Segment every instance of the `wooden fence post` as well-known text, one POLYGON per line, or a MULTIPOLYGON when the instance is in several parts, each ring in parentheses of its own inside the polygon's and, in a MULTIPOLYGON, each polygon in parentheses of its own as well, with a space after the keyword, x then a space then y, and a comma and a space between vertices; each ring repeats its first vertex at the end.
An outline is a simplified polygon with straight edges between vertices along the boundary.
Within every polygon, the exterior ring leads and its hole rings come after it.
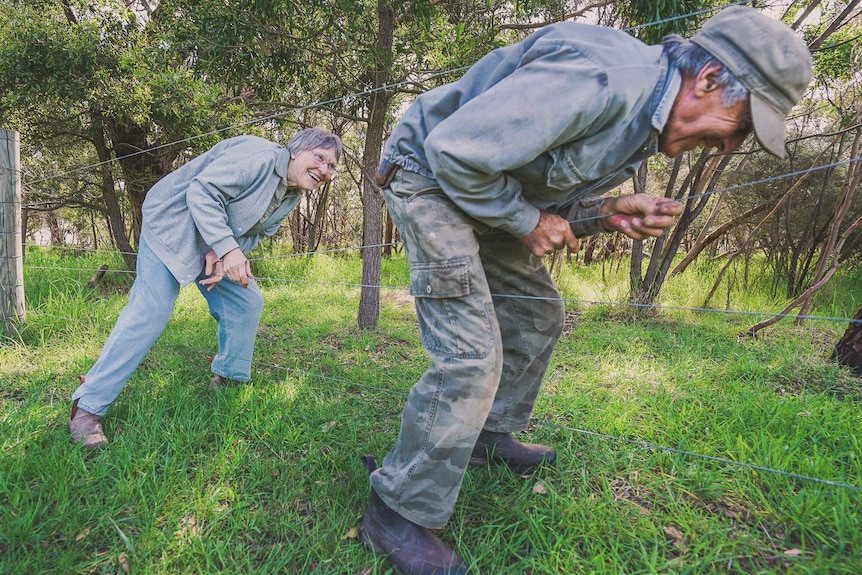
POLYGON ((21 208, 20 149, 18 132, 0 128, 0 332, 8 335, 17 334, 19 325, 25 321, 25 300, 23 276, 23 254, 21 208))

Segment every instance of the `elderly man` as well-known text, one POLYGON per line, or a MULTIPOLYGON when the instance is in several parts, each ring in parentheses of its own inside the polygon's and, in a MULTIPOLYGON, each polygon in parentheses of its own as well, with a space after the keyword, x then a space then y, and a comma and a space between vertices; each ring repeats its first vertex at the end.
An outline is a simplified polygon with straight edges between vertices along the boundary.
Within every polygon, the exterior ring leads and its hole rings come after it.
POLYGON ((310 128, 296 133, 285 146, 256 136, 239 136, 225 140, 158 181, 148 193, 143 206, 143 225, 137 260, 137 274, 127 302, 97 360, 73 394, 69 428, 72 440, 91 450, 109 443, 100 420, 168 323, 181 287, 195 281, 217 323, 218 353, 212 361, 210 389, 222 387, 227 380, 248 381, 255 339, 264 302, 245 254, 275 232, 306 191, 314 190, 332 179, 343 147, 339 138, 323 128, 310 128))
POLYGON ((378 176, 389 209, 405 243, 422 340, 432 363, 407 396, 397 442, 370 477, 371 499, 361 525, 361 539, 372 551, 386 555, 400 573, 426 574, 467 573, 463 560, 430 531, 448 523, 468 465, 503 464, 519 474, 555 461, 556 453, 549 447, 518 442, 511 434, 526 428, 548 363, 563 328, 564 305, 540 257, 566 246, 576 250, 578 235, 619 231, 635 239, 661 235, 683 208, 679 203, 642 194, 604 198, 600 195, 630 178, 645 159, 659 151, 671 157, 702 146, 732 153, 752 130, 766 151, 783 156, 785 117, 805 91, 813 73, 808 49, 787 26, 745 6, 720 11, 689 41, 670 35, 658 46, 648 46, 620 31, 575 23, 563 23, 542 28, 518 44, 491 51, 457 81, 422 94, 407 111, 387 142, 378 176))

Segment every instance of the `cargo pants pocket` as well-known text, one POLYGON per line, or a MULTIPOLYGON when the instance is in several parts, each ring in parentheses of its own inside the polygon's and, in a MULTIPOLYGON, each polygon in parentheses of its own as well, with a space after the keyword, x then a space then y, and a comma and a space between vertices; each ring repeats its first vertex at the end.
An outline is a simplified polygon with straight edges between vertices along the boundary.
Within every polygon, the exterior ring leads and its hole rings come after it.
POLYGON ((422 262, 410 264, 410 294, 415 298, 420 331, 424 346, 431 353, 460 358, 481 358, 487 355, 493 344, 493 334, 489 311, 490 301, 486 302, 471 286, 471 259, 466 257, 446 262, 422 262))

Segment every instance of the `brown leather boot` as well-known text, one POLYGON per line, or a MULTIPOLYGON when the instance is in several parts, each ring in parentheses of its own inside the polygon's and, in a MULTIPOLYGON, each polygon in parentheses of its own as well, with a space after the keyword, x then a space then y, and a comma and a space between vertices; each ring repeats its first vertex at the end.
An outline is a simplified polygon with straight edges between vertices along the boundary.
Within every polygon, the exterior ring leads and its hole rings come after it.
POLYGON ((360 539, 368 549, 377 554, 386 555, 399 574, 404 575, 464 575, 469 572, 460 557, 427 529, 409 521, 388 507, 372 489, 368 508, 364 516, 360 529, 360 539))
POLYGON ((554 450, 546 446, 520 442, 514 439, 510 433, 499 433, 482 430, 470 458, 469 464, 475 466, 485 466, 489 463, 499 463, 507 465, 514 473, 526 473, 531 472, 540 465, 552 465, 556 459, 556 454, 554 450))
POLYGON ((85 448, 90 450, 104 447, 108 445, 108 439, 105 434, 101 422, 101 417, 78 407, 78 401, 77 399, 72 402, 69 425, 68 423, 68 428, 71 435, 71 441, 74 443, 79 443, 85 448))
POLYGON ((233 381, 216 374, 214 374, 209 383, 208 390, 211 392, 215 392, 228 387, 232 384, 233 381))

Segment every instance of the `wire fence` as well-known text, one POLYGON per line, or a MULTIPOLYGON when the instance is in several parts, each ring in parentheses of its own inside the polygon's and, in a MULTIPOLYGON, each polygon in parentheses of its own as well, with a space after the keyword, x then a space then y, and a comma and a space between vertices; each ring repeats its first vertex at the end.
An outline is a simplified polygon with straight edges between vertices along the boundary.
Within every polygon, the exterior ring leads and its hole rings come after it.
MULTIPOLYGON (((578 428, 570 427, 551 422, 539 420, 535 424, 561 431, 599 439, 644 450, 678 455, 785 477, 796 480, 813 483, 854 492, 862 492, 862 486, 802 474, 753 463, 705 454, 670 446, 578 428)), ((852 323, 861 321, 852 318, 809 315, 779 314, 772 312, 748 310, 734 310, 653 304, 640 304, 623 301, 599 301, 569 298, 547 298, 497 293, 492 296, 506 298, 551 299, 575 304, 632 307, 643 309, 683 311, 701 313, 712 313, 747 316, 778 316, 796 319, 852 323)), ((368 385, 348 379, 325 375, 311 371, 255 360, 253 364, 261 368, 280 370, 304 375, 308 377, 377 393, 407 397, 405 393, 380 386, 368 385)), ((409 286, 393 285, 369 285, 351 282, 328 282, 279 277, 256 277, 260 282, 290 283, 351 288, 369 287, 390 290, 407 290, 409 286)), ((316 253, 308 252, 270 257, 255 257, 252 261, 301 257, 306 257, 323 253, 333 254, 352 250, 357 251, 373 247, 377 248, 397 245, 392 243, 347 248, 340 248, 316 253)), ((62 271, 97 272, 98 268, 76 267, 36 266, 24 265, 26 269, 56 272, 62 271)), ((207 351, 183 344, 185 348, 204 357, 209 356, 207 351)), ((100 249, 100 253, 117 255, 116 251, 100 249)), ((130 270, 115 270, 121 273, 135 274, 130 270)))
MULTIPOLYGON (((858 493, 862 491, 862 486, 774 468, 767 466, 715 456, 630 438, 562 425, 542 420, 535 420, 533 424, 555 430, 600 439, 619 444, 627 445, 640 449, 678 455, 780 476, 800 481, 814 483, 858 493)), ((298 374, 327 382, 407 399, 407 393, 382 387, 360 383, 352 380, 317 373, 293 367, 286 367, 276 364, 259 361, 254 361, 254 365, 288 373, 298 374)), ((186 345, 186 349, 205 356, 207 351, 186 345)))
MULTIPOLYGON (((647 450, 679 455, 786 477, 856 492, 862 491, 862 487, 721 457, 714 456, 649 442, 539 421, 539 425, 647 450)), ((281 118, 287 115, 377 93, 416 84, 418 80, 410 79, 299 107, 286 112, 278 113, 222 128, 206 133, 164 144, 105 161, 85 165, 65 172, 31 180, 26 184, 33 185, 65 177, 137 155, 149 153, 168 147, 186 144, 194 140, 281 118)), ((641 309, 684 311, 699 313, 714 313, 730 315, 779 317, 793 319, 853 323, 861 322, 855 318, 789 314, 751 310, 737 310, 638 303, 623 301, 599 301, 569 298, 545 298, 508 294, 491 294, 495 297, 508 298, 555 299, 574 304, 629 307, 641 309)), ((683 201, 767 183, 786 178, 795 178, 809 173, 857 163, 862 157, 844 160, 685 197, 683 201)), ((403 396, 402 392, 340 378, 259 361, 254 364, 266 368, 295 372, 330 382, 381 393, 403 396)), ((323 282, 277 277, 257 277, 260 281, 285 283, 290 282, 334 286, 348 288, 369 288, 393 290, 406 290, 408 286, 375 285, 347 282, 323 282)), ((332 249, 270 257, 254 257, 251 261, 358 251, 372 248, 393 247, 398 244, 387 243, 332 249)), ((720 8, 701 10, 624 29, 634 31, 650 26, 699 15, 720 9, 720 8)), ((24 264, 24 268, 30 270, 97 272, 97 268, 76 267, 36 266, 24 264)), ((470 68, 464 66, 424 76, 425 81, 456 74, 470 68)), ((49 245, 48 249, 55 249, 124 255, 114 250, 92 250, 49 245)), ((133 270, 118 269, 110 273, 136 274, 133 270)), ((723 7, 752 3, 749 1, 728 3, 723 7)), ((197 353, 206 354, 203 350, 189 348, 197 353)), ((570 222, 576 223, 588 220, 584 219, 570 222)))
MULTIPOLYGON (((622 307, 641 310, 693 312, 698 313, 712 313, 731 316, 770 317, 803 321, 814 321, 837 322, 847 324, 862 323, 862 321, 849 316, 832 316, 784 313, 764 310, 740 310, 693 306, 672 305, 657 303, 642 303, 619 300, 593 300, 580 298, 531 296, 519 294, 492 293, 492 297, 503 298, 564 301, 564 303, 595 306, 622 307)), ((306 280, 302 279, 270 276, 254 276, 258 282, 309 284, 333 287, 354 288, 367 288, 385 290, 408 290, 409 286, 403 285, 365 284, 360 282, 306 280)), ((400 246, 400 242, 390 242, 367 245, 302 252, 272 256, 250 257, 249 262, 262 262, 292 258, 306 258, 319 255, 341 254, 371 249, 400 246)), ((68 266, 44 266, 24 264, 23 268, 29 270, 60 271, 69 271, 93 273, 99 272, 101 268, 68 266)), ((121 256, 124 252, 113 250, 91 250, 66 246, 38 246, 42 249, 121 256)), ((109 270, 113 273, 135 275, 137 271, 121 268, 109 270)))

